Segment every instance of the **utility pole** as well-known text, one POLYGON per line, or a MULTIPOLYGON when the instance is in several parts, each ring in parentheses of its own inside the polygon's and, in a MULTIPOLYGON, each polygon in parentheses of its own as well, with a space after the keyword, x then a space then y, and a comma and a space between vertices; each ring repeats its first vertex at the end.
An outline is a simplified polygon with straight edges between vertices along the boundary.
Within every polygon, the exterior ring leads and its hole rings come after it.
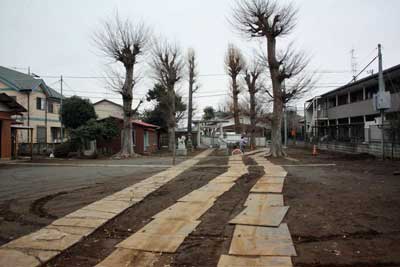
POLYGON ((59 118, 61 122, 61 143, 63 143, 64 138, 64 134, 63 123, 61 119, 61 116, 63 108, 63 77, 61 74, 60 81, 60 91, 61 95, 60 106, 60 113, 59 118))
MULTIPOLYGON (((378 62, 379 70, 378 76, 379 84, 379 92, 382 96, 385 92, 385 83, 383 77, 382 57, 381 48, 381 44, 378 44, 378 58, 379 64, 378 62)), ((381 122, 381 145, 382 155, 382 159, 384 159, 384 109, 382 108, 380 108, 381 122)))

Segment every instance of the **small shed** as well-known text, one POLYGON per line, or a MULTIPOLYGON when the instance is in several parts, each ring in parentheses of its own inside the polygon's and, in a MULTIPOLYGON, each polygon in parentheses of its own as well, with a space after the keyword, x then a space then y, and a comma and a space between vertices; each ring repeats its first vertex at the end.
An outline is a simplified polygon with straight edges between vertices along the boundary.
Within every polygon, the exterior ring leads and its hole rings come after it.
MULTIPOLYGON (((142 154, 150 154, 158 150, 158 132, 159 126, 147 123, 140 120, 132 120, 132 125, 133 131, 132 136, 134 145, 134 149, 135 153, 142 154)), ((98 140, 97 147, 98 151, 109 154, 114 154, 119 152, 121 148, 121 135, 119 134, 110 141, 98 140)), ((120 130, 122 130, 123 124, 123 120, 119 118, 110 117, 115 120, 120 130)))

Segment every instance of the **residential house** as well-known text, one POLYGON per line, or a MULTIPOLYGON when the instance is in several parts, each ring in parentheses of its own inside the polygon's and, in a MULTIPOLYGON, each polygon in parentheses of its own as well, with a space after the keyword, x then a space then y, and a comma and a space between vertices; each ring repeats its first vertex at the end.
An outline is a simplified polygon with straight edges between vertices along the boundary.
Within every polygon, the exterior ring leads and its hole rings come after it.
POLYGON ((26 112, 26 109, 16 102, 14 98, 11 97, 4 93, 0 93, 0 159, 9 159, 12 157, 13 139, 13 132, 12 128, 15 121, 13 117, 15 115, 21 115, 21 112, 26 112))
POLYGON ((112 101, 105 99, 103 99, 93 104, 95 111, 97 115, 100 120, 108 117, 112 117, 116 118, 123 119, 123 106, 112 101))
MULTIPOLYGON (((133 127, 132 136, 134 145, 134 149, 135 153, 142 154, 151 154, 159 149, 159 136, 158 132, 159 126, 147 123, 140 120, 132 120, 132 129, 133 127)), ((121 149, 121 134, 119 134, 110 141, 100 140, 97 141, 97 150, 103 153, 108 154, 114 154, 118 153, 121 149)), ((122 119, 109 116, 108 118, 114 119, 116 122, 120 130, 122 131, 123 123, 122 119)))
MULTIPOLYGON (((19 104, 23 106, 26 110, 18 120, 20 122, 24 125, 33 128, 33 143, 38 144, 42 144, 57 143, 61 141, 61 124, 59 112, 60 108, 61 96, 58 92, 48 86, 43 80, 21 72, 0 66, 0 93, 5 93, 16 100, 19 104)), ((18 135, 19 143, 26 143, 29 139, 26 133, 21 133, 18 135)))

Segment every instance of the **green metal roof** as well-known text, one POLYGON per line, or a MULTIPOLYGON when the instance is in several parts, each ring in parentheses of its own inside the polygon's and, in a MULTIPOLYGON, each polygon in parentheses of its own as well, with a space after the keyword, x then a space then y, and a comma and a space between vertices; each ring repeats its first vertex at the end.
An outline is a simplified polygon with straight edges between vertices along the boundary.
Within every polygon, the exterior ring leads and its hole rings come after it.
POLYGON ((18 91, 34 91, 39 89, 37 88, 42 88, 47 96, 51 98, 57 99, 61 99, 61 94, 55 90, 46 85, 45 80, 35 78, 29 75, 15 70, 0 66, 0 81, 4 83, 8 86, 18 91))

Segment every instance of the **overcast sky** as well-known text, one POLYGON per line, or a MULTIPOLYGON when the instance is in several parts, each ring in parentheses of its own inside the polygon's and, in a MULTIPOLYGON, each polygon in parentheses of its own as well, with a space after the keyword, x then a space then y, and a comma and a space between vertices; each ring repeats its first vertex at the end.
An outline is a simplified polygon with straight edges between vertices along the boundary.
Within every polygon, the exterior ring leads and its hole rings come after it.
MULTIPOLYGON (((67 1, 55 0, 0 0, 0 65, 7 67, 15 67, 24 72, 30 67, 31 72, 42 76, 48 84, 56 89, 60 88, 58 78, 49 78, 45 76, 65 76, 65 94, 70 95, 75 94, 90 97, 93 102, 105 98, 118 102, 120 97, 107 90, 103 79, 95 78, 73 78, 69 76, 103 76, 108 60, 102 57, 91 41, 91 34, 100 27, 101 20, 110 18, 117 10, 123 19, 128 17, 134 21, 143 21, 152 28, 156 36, 163 36, 178 44, 184 52, 189 47, 194 48, 198 56, 201 88, 194 101, 200 111, 208 104, 216 107, 228 97, 228 80, 224 73, 223 60, 228 43, 232 42, 242 49, 247 57, 251 57, 253 49, 265 44, 264 40, 254 41, 243 40, 227 22, 234 4, 233 0, 124 0, 119 1, 101 0, 71 0, 67 1)), ((297 48, 302 49, 312 56, 310 71, 319 70, 317 88, 305 98, 331 90, 348 82, 352 78, 350 49, 354 49, 359 71, 375 56, 377 43, 383 43, 384 69, 400 63, 400 15, 400 1, 396 0, 375 1, 369 0, 298 0, 293 2, 299 9, 298 24, 290 38, 295 42, 297 48)), ((140 70, 144 78, 135 90, 137 98, 143 97, 152 84, 147 68, 145 57, 140 62, 140 70)), ((180 84, 182 95, 187 95, 187 81, 180 84)), ((377 62, 367 69, 377 70, 377 62)), ((284 45, 286 41, 280 40, 278 45, 284 45)), ((300 108, 304 105, 300 102, 295 104, 300 108)))

